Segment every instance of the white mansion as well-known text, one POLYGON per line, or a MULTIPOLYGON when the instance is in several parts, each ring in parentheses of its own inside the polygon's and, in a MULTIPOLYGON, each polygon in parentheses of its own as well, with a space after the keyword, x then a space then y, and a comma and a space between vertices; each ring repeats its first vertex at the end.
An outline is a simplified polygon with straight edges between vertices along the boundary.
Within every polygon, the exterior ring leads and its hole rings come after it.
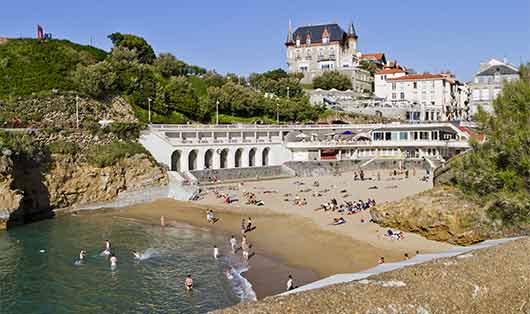
POLYGON ((411 121, 438 121, 469 120, 469 112, 468 99, 469 93, 466 85, 460 82, 450 73, 433 74, 429 73, 417 74, 409 74, 407 70, 399 67, 382 69, 375 74, 375 96, 392 105, 401 105, 411 109, 407 110, 406 120, 411 121))
POLYGON ((293 33, 290 23, 289 25, 287 40, 285 44, 287 49, 286 53, 288 70, 290 72, 300 72, 304 74, 302 83, 307 84, 311 83, 315 77, 321 76, 324 71, 336 70, 346 75, 351 79, 354 91, 360 93, 371 93, 373 79, 370 72, 359 67, 361 55, 357 48, 358 37, 353 24, 350 24, 347 33, 337 24, 310 25, 298 27, 293 33))

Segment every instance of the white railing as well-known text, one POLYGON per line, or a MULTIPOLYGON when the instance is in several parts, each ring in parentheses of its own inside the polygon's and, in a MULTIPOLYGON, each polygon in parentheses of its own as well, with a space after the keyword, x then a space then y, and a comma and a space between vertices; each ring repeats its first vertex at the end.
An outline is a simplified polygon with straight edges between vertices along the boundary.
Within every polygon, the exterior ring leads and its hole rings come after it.
POLYGON ((286 143, 287 148, 291 148, 328 147, 405 147, 409 146, 418 147, 446 147, 444 146, 453 147, 460 147, 464 148, 469 147, 469 143, 466 141, 453 141, 431 140, 425 140, 409 141, 411 140, 401 141, 396 141, 315 141, 293 142, 286 143))

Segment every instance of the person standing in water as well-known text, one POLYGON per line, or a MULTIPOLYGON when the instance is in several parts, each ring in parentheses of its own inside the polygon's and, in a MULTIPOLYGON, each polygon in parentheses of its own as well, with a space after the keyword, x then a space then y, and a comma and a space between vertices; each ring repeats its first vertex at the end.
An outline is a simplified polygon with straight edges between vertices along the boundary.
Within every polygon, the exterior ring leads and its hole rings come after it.
POLYGON ((79 259, 80 261, 84 261, 87 253, 86 250, 87 249, 82 249, 79 254, 79 259))
POLYGON ((289 291, 295 289, 294 282, 292 275, 289 275, 288 278, 286 285, 286 290, 289 291))
POLYGON ((230 240, 230 244, 232 251, 233 254, 235 254, 237 249, 237 241, 234 235, 233 234, 230 240))
POLYGON ((247 221, 246 231, 249 232, 252 230, 252 220, 250 216, 247 221))
POLYGON ((193 280, 191 276, 192 275, 188 275, 185 281, 185 286, 188 291, 191 291, 193 288, 193 280))
POLYGON ((111 267, 114 268, 117 266, 117 262, 118 260, 117 258, 113 253, 110 258, 111 267))
POLYGON ((214 246, 214 251, 213 249, 214 253, 214 258, 217 259, 218 259, 218 258, 220 254, 219 255, 219 250, 215 244, 214 246))
POLYGON ((166 217, 162 216, 161 215, 160 220, 161 227, 165 227, 165 218, 166 217))
POLYGON ((109 240, 105 240, 105 251, 106 251, 110 252, 111 248, 111 244, 109 240))

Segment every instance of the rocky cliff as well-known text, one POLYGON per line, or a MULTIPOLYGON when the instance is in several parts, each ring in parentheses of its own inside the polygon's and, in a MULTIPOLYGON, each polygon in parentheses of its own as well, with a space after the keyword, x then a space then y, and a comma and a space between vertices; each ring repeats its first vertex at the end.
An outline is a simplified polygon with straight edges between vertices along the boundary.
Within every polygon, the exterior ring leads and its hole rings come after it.
POLYGON ((13 166, 12 162, 6 158, 0 159, 0 229, 6 228, 8 222, 15 224, 24 223, 50 213, 53 209, 78 206, 88 204, 113 200, 120 192, 129 191, 136 191, 146 188, 168 184, 167 174, 148 156, 144 154, 139 154, 119 160, 115 165, 100 168, 78 160, 68 155, 53 154, 49 164, 33 167, 23 165, 13 166))
POLYGON ((469 245, 486 239, 518 234, 519 230, 512 229, 488 218, 485 208, 452 186, 443 185, 399 201, 379 205, 371 210, 371 214, 375 222, 385 227, 395 228, 400 230, 418 233, 432 240, 443 241, 460 245, 469 245))
POLYGON ((17 209, 20 205, 23 197, 21 193, 11 188, 11 185, 13 181, 13 166, 12 162, 8 157, 4 156, 0 156, 0 229, 6 229, 6 224, 9 219, 10 214, 17 209))

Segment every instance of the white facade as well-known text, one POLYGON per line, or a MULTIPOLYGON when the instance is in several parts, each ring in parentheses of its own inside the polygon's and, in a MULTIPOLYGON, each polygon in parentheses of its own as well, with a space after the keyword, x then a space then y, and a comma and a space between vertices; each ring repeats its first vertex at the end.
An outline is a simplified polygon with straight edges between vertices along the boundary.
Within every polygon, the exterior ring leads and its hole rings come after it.
POLYGON ((402 124, 338 125, 295 125, 287 126, 265 125, 154 125, 141 134, 140 141, 159 163, 166 165, 172 171, 185 172, 193 170, 277 166, 289 161, 336 160, 346 160, 384 158, 402 159, 407 158, 433 158, 442 160, 467 150, 469 135, 450 123, 402 124))
POLYGON ((464 113, 466 109, 468 93, 466 88, 452 77, 446 74, 432 74, 428 73, 422 74, 407 75, 404 71, 394 70, 384 70, 377 73, 375 80, 375 92, 376 96, 391 104, 402 104, 410 106, 410 110, 407 114, 407 120, 414 121, 436 121, 461 120, 465 117, 464 113))

